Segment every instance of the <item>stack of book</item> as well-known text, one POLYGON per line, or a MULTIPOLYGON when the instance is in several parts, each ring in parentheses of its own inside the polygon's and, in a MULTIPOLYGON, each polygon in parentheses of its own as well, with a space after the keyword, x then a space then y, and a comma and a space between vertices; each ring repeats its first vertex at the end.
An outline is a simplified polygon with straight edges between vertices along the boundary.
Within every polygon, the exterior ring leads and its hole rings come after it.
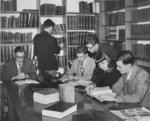
POLYGON ((46 88, 48 89, 44 89, 39 91, 34 92, 33 97, 34 102, 40 103, 43 104, 48 104, 53 103, 59 101, 59 91, 57 89, 53 88, 46 88))
POLYGON ((58 102, 48 107, 43 109, 42 112, 43 117, 46 116, 56 118, 61 119, 76 111, 77 111, 77 104, 68 102, 58 102))

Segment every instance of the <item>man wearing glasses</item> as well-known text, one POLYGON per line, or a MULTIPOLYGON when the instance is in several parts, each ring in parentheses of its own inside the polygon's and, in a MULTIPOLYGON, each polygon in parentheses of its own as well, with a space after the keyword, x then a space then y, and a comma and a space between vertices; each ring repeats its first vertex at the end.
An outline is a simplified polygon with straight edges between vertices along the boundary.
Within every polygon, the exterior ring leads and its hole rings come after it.
POLYGON ((23 46, 18 46, 14 49, 15 57, 15 58, 5 63, 2 73, 2 81, 18 80, 30 78, 31 79, 36 79, 37 77, 36 70, 36 66, 34 65, 32 60, 28 58, 25 57, 25 53, 24 48, 23 46))
POLYGON ((109 45, 105 43, 100 43, 98 38, 97 37, 97 36, 92 34, 91 36, 91 34, 87 36, 86 39, 86 47, 88 48, 89 56, 95 59, 96 55, 99 55, 97 54, 101 53, 102 50, 109 50, 107 51, 111 52, 111 56, 114 58, 116 58, 118 53, 118 51, 110 45, 109 45))

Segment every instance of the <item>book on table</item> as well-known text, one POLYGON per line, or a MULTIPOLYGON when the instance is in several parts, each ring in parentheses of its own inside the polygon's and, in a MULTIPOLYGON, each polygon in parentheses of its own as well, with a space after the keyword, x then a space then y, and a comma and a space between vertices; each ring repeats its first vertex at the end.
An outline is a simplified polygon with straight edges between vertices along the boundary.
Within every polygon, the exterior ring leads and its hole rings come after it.
POLYGON ((90 91, 88 94, 93 97, 100 101, 106 101, 104 100, 111 101, 116 101, 115 97, 116 95, 117 94, 113 93, 111 89, 107 86, 105 87, 97 87, 90 91))
POLYGON ((45 116, 56 118, 61 119, 76 111, 77 111, 77 104, 75 103, 67 102, 63 102, 59 101, 55 103, 54 104, 42 110, 42 115, 45 116))
POLYGON ((53 103, 59 101, 59 91, 57 89, 53 88, 48 88, 44 89, 37 91, 33 93, 33 98, 34 102, 43 103, 41 104, 46 104, 53 103))
POLYGON ((150 110, 146 109, 148 108, 142 107, 140 108, 133 108, 129 109, 117 110, 111 110, 111 112, 123 119, 127 121, 150 121, 150 110))

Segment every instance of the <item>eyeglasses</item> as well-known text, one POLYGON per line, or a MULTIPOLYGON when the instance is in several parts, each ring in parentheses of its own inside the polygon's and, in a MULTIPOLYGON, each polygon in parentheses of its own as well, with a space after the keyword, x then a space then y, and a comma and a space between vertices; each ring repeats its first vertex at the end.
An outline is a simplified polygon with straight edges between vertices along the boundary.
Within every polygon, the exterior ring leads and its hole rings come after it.
POLYGON ((25 58, 23 57, 25 56, 16 56, 16 58, 21 59, 25 58))
POLYGON ((93 44, 91 47, 87 46, 88 50, 91 50, 94 46, 93 44))

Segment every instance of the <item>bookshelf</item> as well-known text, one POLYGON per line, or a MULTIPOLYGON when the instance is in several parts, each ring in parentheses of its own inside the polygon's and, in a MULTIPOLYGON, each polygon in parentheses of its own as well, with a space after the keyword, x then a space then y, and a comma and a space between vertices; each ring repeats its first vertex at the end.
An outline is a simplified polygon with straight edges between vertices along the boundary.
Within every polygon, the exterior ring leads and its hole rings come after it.
POLYGON ((106 1, 100 1, 100 30, 101 28, 100 34, 100 38, 101 42, 109 43, 111 45, 115 48, 119 50, 124 50, 125 48, 125 0, 120 0, 122 1, 116 0, 108 0, 106 1))
POLYGON ((67 58, 68 62, 72 62, 76 57, 76 53, 75 52, 76 48, 80 45, 84 45, 85 43, 85 39, 87 35, 91 34, 95 34, 99 37, 99 2, 97 2, 94 0, 67 0, 66 5, 66 12, 67 10, 66 17, 67 21, 66 19, 67 24, 66 24, 67 48, 67 58))
POLYGON ((127 0, 126 3, 126 49, 131 50, 134 54, 137 59, 137 63, 142 66, 149 67, 150 67, 150 53, 149 55, 150 49, 150 14, 150 0, 142 0, 144 1, 136 0, 127 0))
POLYGON ((32 4, 28 4, 30 1, 31 0, 25 0, 21 1, 17 0, 11 0, 5 1, 7 0, 1 0, 0 13, 0 37, 1 37, 0 41, 1 59, 0 65, 3 65, 5 62, 6 61, 13 58, 14 56, 14 55, 13 51, 16 46, 21 45, 21 46, 23 45, 26 51, 26 55, 28 58, 32 58, 33 54, 33 44, 32 40, 36 33, 37 34, 39 31, 39 15, 38 6, 36 0, 31 1, 33 2, 32 4))
POLYGON ((142 66, 149 67, 150 67, 150 53, 149 55, 150 49, 150 33, 149 35, 150 27, 150 0, 111 0, 103 1, 104 0, 100 1, 101 8, 100 15, 102 19, 100 19, 100 30, 101 28, 100 35, 100 40, 103 42, 108 42, 119 50, 124 50, 124 49, 132 51, 137 59, 137 63, 142 66))

